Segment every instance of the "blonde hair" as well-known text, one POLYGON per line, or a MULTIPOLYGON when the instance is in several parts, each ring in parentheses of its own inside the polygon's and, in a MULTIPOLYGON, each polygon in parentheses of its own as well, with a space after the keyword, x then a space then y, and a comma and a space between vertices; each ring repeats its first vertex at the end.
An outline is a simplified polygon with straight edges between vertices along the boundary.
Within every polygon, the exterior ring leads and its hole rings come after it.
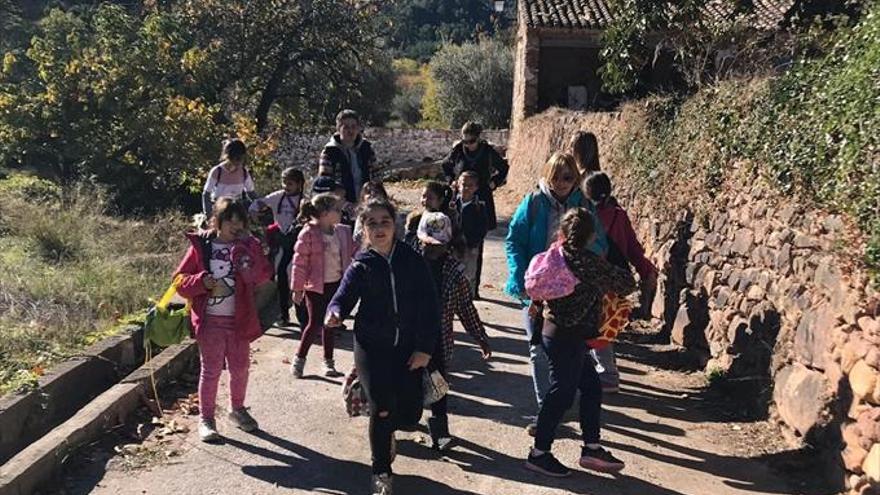
POLYGON ((548 183, 563 170, 567 168, 571 171, 575 179, 575 183, 579 182, 580 175, 575 158, 571 154, 563 152, 555 152, 548 160, 545 164, 542 171, 542 178, 548 183))

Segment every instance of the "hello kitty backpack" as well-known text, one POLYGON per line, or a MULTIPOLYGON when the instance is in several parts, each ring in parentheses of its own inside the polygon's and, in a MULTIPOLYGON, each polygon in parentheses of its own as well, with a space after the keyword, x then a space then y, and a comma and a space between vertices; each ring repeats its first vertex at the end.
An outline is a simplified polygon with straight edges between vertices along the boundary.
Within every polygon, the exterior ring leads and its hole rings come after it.
POLYGON ((566 264, 562 251, 562 247, 558 242, 551 245, 549 249, 534 256, 529 265, 525 274, 525 288, 528 295, 532 300, 547 301, 561 298, 572 294, 579 281, 566 264))

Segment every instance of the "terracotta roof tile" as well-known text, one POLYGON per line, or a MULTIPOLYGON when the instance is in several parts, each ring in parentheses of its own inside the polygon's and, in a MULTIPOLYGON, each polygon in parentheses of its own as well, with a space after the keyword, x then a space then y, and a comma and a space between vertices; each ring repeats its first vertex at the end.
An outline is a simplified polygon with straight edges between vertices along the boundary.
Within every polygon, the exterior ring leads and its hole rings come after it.
MULTIPOLYGON (((536 28, 591 29, 603 29, 615 18, 606 0, 520 0, 520 7, 527 25, 536 28)), ((759 29, 775 29, 784 23, 798 0, 752 0, 753 7, 746 18, 749 23, 759 29)), ((737 15, 735 4, 738 0, 714 0, 706 6, 706 15, 711 19, 720 20, 729 19, 737 15)))

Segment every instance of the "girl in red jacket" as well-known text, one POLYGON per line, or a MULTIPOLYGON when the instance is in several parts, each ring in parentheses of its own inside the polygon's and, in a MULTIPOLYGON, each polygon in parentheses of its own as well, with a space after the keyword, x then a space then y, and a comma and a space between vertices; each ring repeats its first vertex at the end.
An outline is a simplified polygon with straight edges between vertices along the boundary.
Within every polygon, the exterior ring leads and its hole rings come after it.
POLYGON ((341 199, 330 193, 321 193, 312 198, 311 202, 303 204, 301 216, 311 219, 300 232, 294 248, 291 283, 295 303, 300 304, 304 299, 308 313, 308 323, 302 333, 300 345, 291 367, 292 374, 297 378, 303 377, 307 353, 318 334, 322 334, 324 357, 324 377, 339 377, 344 375, 336 370, 333 357, 334 347, 334 329, 324 329, 323 324, 327 305, 335 293, 356 249, 350 227, 341 223, 341 199))
POLYGON ((249 343, 262 334, 254 299, 254 287, 270 280, 273 269, 264 255, 259 241, 247 233, 248 211, 240 200, 222 196, 216 201, 212 212, 211 229, 199 235, 188 235, 191 244, 175 273, 175 278, 181 277, 177 292, 192 303, 191 319, 194 335, 199 347, 201 366, 198 391, 200 404, 199 436, 202 441, 211 442, 219 439, 214 416, 218 382, 225 361, 230 375, 231 410, 229 418, 237 427, 247 432, 256 430, 259 426, 244 406, 249 370, 249 343))

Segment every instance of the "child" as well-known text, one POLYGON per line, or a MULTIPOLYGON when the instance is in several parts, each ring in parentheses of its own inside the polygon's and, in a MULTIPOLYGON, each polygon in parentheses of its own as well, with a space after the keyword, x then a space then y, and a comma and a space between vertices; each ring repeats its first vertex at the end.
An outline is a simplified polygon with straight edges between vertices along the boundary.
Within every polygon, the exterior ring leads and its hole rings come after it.
POLYGON ((278 230, 278 251, 272 259, 275 265, 282 319, 283 325, 289 325, 290 321, 289 313, 291 302, 290 286, 288 274, 290 264, 293 258, 293 249, 298 234, 297 229, 297 219, 303 197, 304 175, 300 170, 290 167, 283 170, 281 177, 282 188, 254 202, 249 209, 251 213, 270 210, 278 230))
POLYGON ((328 307, 326 326, 337 328, 359 302, 359 307, 355 320, 354 356, 358 375, 368 398, 370 413, 369 435, 372 458, 372 494, 392 494, 393 435, 396 430, 418 424, 423 408, 422 382, 423 370, 428 364, 440 337, 440 315, 436 292, 424 260, 408 246, 396 239, 394 233, 396 212, 392 203, 374 200, 363 206, 359 215, 364 226, 366 246, 347 270, 339 289, 328 307))
POLYGON ((549 387, 539 410, 534 446, 529 453, 525 467, 530 470, 554 477, 565 477, 572 473, 550 453, 556 430, 566 410, 572 405, 576 392, 580 390, 579 411, 583 442, 579 463, 581 467, 602 472, 617 472, 625 465, 599 445, 600 433, 600 416, 602 392, 597 372, 592 362, 584 364, 587 358, 586 339, 598 337, 602 308, 602 296, 608 291, 624 296, 634 291, 635 281, 630 273, 613 266, 587 248, 596 236, 593 216, 587 209, 578 207, 569 211, 561 218, 557 244, 551 245, 551 249, 561 248, 565 264, 578 281, 573 293, 567 296, 545 302, 533 301, 533 305, 543 316, 541 335, 543 346, 550 363, 549 387))
POLYGON ((201 366, 198 391, 200 407, 199 437, 205 443, 219 440, 214 416, 218 382, 225 363, 229 371, 232 410, 228 418, 238 427, 247 432, 256 430, 259 426, 244 406, 250 360, 248 343, 262 334, 254 301, 254 288, 271 279, 271 266, 263 254, 258 240, 248 235, 247 227, 248 217, 246 207, 237 199, 222 197, 215 202, 212 214, 211 229, 200 235, 188 235, 191 245, 175 273, 175 277, 183 276, 177 292, 192 303, 191 320, 194 335, 199 347, 201 366))
MULTIPOLYGON (((657 268, 644 254, 644 249, 638 240, 626 211, 620 206, 612 195, 612 185, 608 176, 602 172, 592 172, 584 182, 584 192, 596 207, 597 215, 607 234, 609 247, 607 259, 610 263, 629 272, 631 263, 639 274, 643 292, 653 293, 657 278, 657 268)), ((613 343, 592 352, 603 371, 599 374, 604 394, 619 392, 620 379, 614 356, 613 343)))
POLYGON ((323 335, 324 365, 324 377, 339 377, 343 375, 334 368, 334 330, 322 328, 327 304, 336 291, 343 274, 349 265, 355 248, 350 227, 341 224, 340 201, 336 194, 322 193, 312 198, 311 202, 303 205, 302 216, 310 219, 299 234, 294 250, 291 286, 294 300, 298 304, 305 300, 308 316, 308 324, 302 332, 300 345, 290 369, 295 378, 302 378, 309 348, 319 332, 323 335))
MULTIPOLYGON (((446 214, 454 223, 457 217, 451 207, 453 192, 449 186, 443 183, 436 181, 429 181, 424 186, 421 198, 421 204, 425 212, 438 212, 446 214)), ((419 252, 421 248, 417 238, 417 229, 422 213, 414 211, 407 216, 406 223, 406 231, 404 237, 404 241, 419 252)))
POLYGON ((241 200, 246 205, 255 198, 253 179, 245 167, 247 155, 247 149, 242 139, 228 139, 223 142, 220 159, 220 163, 210 170, 203 189, 202 204, 204 216, 210 219, 214 202, 221 197, 230 197, 241 200))
MULTIPOLYGON (((479 345, 484 360, 491 358, 491 351, 485 330, 471 299, 470 287, 463 273, 464 269, 457 259, 450 254, 450 243, 452 239, 452 229, 451 220, 444 214, 437 212, 429 212, 422 216, 418 229, 418 238, 422 245, 422 251, 428 265, 440 298, 441 314, 441 341, 432 358, 432 363, 448 381, 447 373, 452 356, 454 340, 453 329, 453 316, 458 315, 463 327, 479 345)), ((439 401, 431 405, 432 418, 427 421, 434 449, 447 450, 452 441, 448 426, 448 395, 439 401)))
POLYGON ((340 199, 341 223, 353 227, 356 214, 356 208, 354 204, 346 200, 345 187, 341 184, 329 177, 322 176, 315 179, 312 190, 313 194, 331 193, 335 195, 340 199))
POLYGON ((478 299, 478 291, 480 274, 479 270, 484 238, 488 231, 488 218, 485 205, 476 195, 479 182, 479 177, 475 171, 467 170, 462 173, 457 180, 458 196, 455 201, 455 206, 459 219, 461 231, 464 238, 465 247, 462 257, 466 277, 470 285, 472 298, 478 299))
MULTIPOLYGON (((371 180, 363 185, 361 189, 358 204, 363 205, 373 200, 379 200, 390 201, 387 191, 381 181, 377 180, 371 180)), ((362 245, 363 240, 363 226, 358 216, 355 221, 353 232, 355 244, 362 245)))

